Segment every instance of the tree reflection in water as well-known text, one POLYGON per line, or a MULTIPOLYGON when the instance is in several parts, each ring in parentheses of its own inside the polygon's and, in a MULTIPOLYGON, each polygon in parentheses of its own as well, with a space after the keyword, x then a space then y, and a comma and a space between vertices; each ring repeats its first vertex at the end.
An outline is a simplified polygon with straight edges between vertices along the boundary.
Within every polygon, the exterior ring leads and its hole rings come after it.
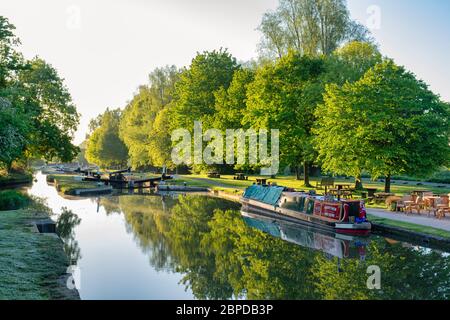
POLYGON ((76 265, 78 260, 81 258, 81 254, 78 242, 75 240, 74 229, 77 226, 81 223, 81 219, 75 214, 70 210, 66 208, 62 208, 62 212, 58 218, 56 224, 58 234, 64 243, 64 249, 69 259, 70 265, 76 265))
MULTIPOLYGON (((158 270, 177 272, 184 274, 182 282, 198 299, 222 299, 237 298, 260 299, 448 299, 450 295, 450 258, 439 252, 398 243, 391 243, 380 237, 373 236, 366 249, 367 253, 364 262, 357 259, 344 259, 339 261, 342 272, 337 271, 338 259, 317 251, 284 241, 247 225, 240 215, 238 204, 215 198, 187 195, 176 199, 151 196, 119 196, 119 205, 128 224, 128 231, 133 233, 142 250, 149 254, 151 265, 158 270), (366 284, 368 276, 367 267, 371 265, 378 265, 381 270, 381 290, 369 290, 366 284)), ((109 198, 102 198, 102 205, 108 205, 109 198)))

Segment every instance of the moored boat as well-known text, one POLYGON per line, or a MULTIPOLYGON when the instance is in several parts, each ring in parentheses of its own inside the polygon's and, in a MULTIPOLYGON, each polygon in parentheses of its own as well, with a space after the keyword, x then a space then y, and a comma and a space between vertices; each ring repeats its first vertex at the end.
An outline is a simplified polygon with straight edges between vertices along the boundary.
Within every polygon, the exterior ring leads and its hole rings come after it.
POLYGON ((302 192, 290 192, 287 188, 279 186, 268 186, 254 185, 247 188, 241 198, 242 209, 246 211, 252 211, 268 215, 278 215, 288 217, 297 221, 314 225, 321 228, 334 230, 339 233, 362 235, 366 235, 370 233, 371 227, 371 223, 367 221, 364 201, 360 200, 339 200, 330 196, 322 196, 312 195, 302 192))

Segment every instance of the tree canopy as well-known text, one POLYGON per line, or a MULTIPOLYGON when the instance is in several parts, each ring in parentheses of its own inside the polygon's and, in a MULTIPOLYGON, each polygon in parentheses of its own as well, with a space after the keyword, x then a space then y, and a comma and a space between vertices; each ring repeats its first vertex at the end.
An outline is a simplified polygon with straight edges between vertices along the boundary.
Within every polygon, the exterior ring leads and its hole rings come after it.
POLYGON ((102 167, 106 167, 123 166, 127 164, 128 156, 128 151, 126 146, 120 138, 119 135, 119 126, 121 115, 120 109, 112 110, 107 109, 101 118, 101 125, 93 132, 88 141, 85 155, 87 160, 102 167))
POLYGON ((450 158, 449 135, 449 104, 442 102, 439 97, 431 92, 423 81, 417 79, 413 74, 398 66, 388 59, 368 70, 361 79, 353 83, 346 82, 342 87, 335 84, 327 85, 324 102, 316 109, 317 122, 315 131, 316 135, 316 147, 319 153, 319 157, 324 169, 339 174, 355 175, 366 169, 374 179, 383 176, 387 177, 386 192, 390 191, 389 178, 394 174, 408 174, 416 176, 423 176, 429 174, 441 166, 448 164, 450 158))
POLYGON ((63 161, 70 161, 78 154, 78 148, 72 144, 72 138, 79 122, 79 116, 73 103, 71 96, 55 68, 43 60, 37 57, 27 62, 18 50, 21 41, 14 35, 15 27, 5 18, 0 15, 0 115, 2 126, 0 130, 0 165, 9 169, 14 161, 23 161, 29 158, 42 158, 48 160, 59 159, 63 161))

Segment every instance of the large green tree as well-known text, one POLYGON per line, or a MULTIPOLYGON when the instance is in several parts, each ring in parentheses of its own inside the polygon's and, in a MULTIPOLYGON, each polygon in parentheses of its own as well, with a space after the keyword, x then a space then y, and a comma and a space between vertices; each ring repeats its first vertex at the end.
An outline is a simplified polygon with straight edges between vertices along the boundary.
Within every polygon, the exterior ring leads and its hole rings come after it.
POLYGON ((24 88, 25 98, 25 106, 27 114, 31 117, 34 129, 31 133, 30 140, 27 150, 30 156, 37 157, 42 157, 49 161, 56 158, 64 162, 72 160, 78 153, 80 149, 72 144, 73 135, 76 130, 79 123, 79 115, 72 101, 70 93, 55 69, 50 65, 41 59, 36 58, 29 62, 29 67, 22 71, 19 75, 19 79, 24 88))
POLYGON ((94 131, 87 141, 86 158, 90 163, 96 164, 102 167, 112 167, 123 166, 127 164, 128 156, 128 151, 126 146, 120 138, 119 135, 119 125, 121 114, 121 109, 111 110, 107 109, 102 117, 101 125, 94 131))
POLYGON ((426 176, 441 166, 449 163, 450 156, 449 137, 449 117, 450 113, 449 104, 441 101, 439 97, 429 90, 427 85, 402 67, 396 66, 392 60, 386 60, 370 69, 360 80, 352 83, 348 82, 341 87, 335 84, 327 86, 323 104, 316 109, 317 125, 315 129, 316 136, 316 146, 323 167, 330 172, 355 176, 366 169, 374 179, 382 176, 386 177, 385 191, 390 193, 390 179, 393 174, 408 174, 416 176, 426 176))
POLYGON ((71 97, 61 78, 53 67, 41 59, 35 58, 30 61, 26 61, 18 50, 19 40, 14 34, 15 27, 5 18, 0 16, 0 96, 3 100, 1 113, 3 128, 0 134, 2 159, 0 161, 5 168, 10 168, 13 161, 23 161, 30 157, 43 158, 47 160, 58 159, 64 161, 71 161, 78 152, 78 148, 72 144, 72 138, 78 124, 79 116, 72 102, 71 97))
MULTIPOLYGON (((131 101, 126 107, 123 113, 120 124, 120 136, 127 146, 129 153, 131 163, 133 167, 143 167, 151 165, 159 166, 163 166, 166 161, 161 159, 160 154, 163 154, 164 160, 170 152, 171 145, 170 138, 168 144, 166 138, 169 133, 165 131, 165 124, 160 121, 167 113, 165 110, 173 99, 174 88, 179 72, 175 66, 167 66, 162 68, 158 68, 151 72, 149 76, 149 84, 141 86, 131 101), (158 120, 156 128, 155 123, 158 120)), ((171 121, 165 118, 164 121, 171 121)))
MULTIPOLYGON (((334 53, 326 58, 326 71, 322 76, 322 82, 325 84, 336 84, 340 86, 348 82, 352 83, 361 79, 368 70, 384 60, 375 45, 365 42, 353 41, 336 50, 334 53)), ((355 187, 359 190, 363 188, 362 179, 362 171, 355 174, 355 187)))
POLYGON ((314 151, 312 145, 313 136, 311 130, 315 120, 314 113, 317 104, 322 101, 322 94, 323 88, 320 77, 325 70, 323 59, 304 56, 296 52, 291 51, 288 55, 284 56, 275 63, 266 65, 257 71, 254 82, 249 85, 247 107, 244 121, 254 128, 280 129, 280 164, 288 165, 298 170, 299 166, 304 165, 304 185, 309 187, 309 165, 314 159, 314 151))
POLYGON ((216 102, 215 91, 222 89, 227 90, 233 78, 234 72, 239 68, 235 58, 230 55, 227 51, 222 49, 218 51, 205 52, 197 55, 192 61, 190 66, 183 70, 175 87, 174 111, 173 128, 184 128, 192 130, 194 121, 203 121, 205 126, 212 126, 216 102))

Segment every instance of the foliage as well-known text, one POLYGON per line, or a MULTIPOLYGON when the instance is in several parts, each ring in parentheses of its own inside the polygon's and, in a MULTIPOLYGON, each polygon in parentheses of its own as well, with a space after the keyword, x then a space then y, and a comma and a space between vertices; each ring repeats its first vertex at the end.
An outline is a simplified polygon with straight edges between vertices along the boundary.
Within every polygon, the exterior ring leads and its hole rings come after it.
POLYGON ((227 51, 222 49, 218 51, 205 52, 196 56, 192 61, 190 66, 182 71, 179 80, 175 85, 173 121, 172 129, 183 128, 190 130, 192 133, 194 121, 202 121, 205 127, 211 126, 213 117, 215 112, 215 91, 222 89, 228 89, 233 78, 234 71, 238 69, 238 65, 235 58, 230 55, 227 51))
POLYGON ((86 158, 90 163, 94 163, 100 166, 104 167, 125 166, 128 158, 128 151, 125 145, 119 136, 119 126, 121 114, 120 109, 112 110, 107 109, 102 117, 101 126, 94 131, 87 142, 86 158))
POLYGON ((15 210, 20 209, 28 205, 30 201, 29 197, 17 191, 13 190, 8 190, 4 191, 0 191, 0 210, 15 210))
POLYGON ((325 71, 323 59, 303 56, 295 52, 291 52, 273 64, 269 64, 257 71, 254 82, 249 85, 247 107, 243 123, 248 123, 252 128, 280 129, 280 158, 285 165, 297 167, 303 163, 313 160, 312 135, 311 129, 315 121, 314 114, 316 105, 321 102, 323 86, 320 81, 321 74, 325 71))
POLYGON ((2 125, 0 132, 0 164, 10 170, 13 161, 22 161, 29 158, 43 158, 47 160, 58 159, 62 161, 71 161, 76 155, 79 149, 71 143, 73 134, 79 122, 79 116, 72 102, 70 94, 55 69, 43 60, 37 57, 29 61, 25 60, 17 48, 20 42, 14 35, 14 26, 5 18, 0 16, 0 118, 2 125))
POLYGON ((129 151, 130 162, 133 167, 143 167, 151 165, 156 165, 161 166, 170 164, 169 158, 170 152, 169 148, 171 143, 169 133, 167 126, 170 122, 169 105, 173 98, 175 81, 178 79, 179 72, 175 66, 165 66, 167 67, 155 69, 149 76, 150 83, 139 88, 138 92, 124 110, 120 123, 120 136, 126 145, 129 151))
POLYGON ((317 109, 316 146, 324 169, 339 174, 356 175, 364 169, 370 173, 373 179, 394 174, 406 174, 421 176, 429 174, 449 161, 449 105, 443 102, 429 90, 426 84, 416 79, 414 75, 403 68, 395 65, 391 60, 386 60, 369 70, 362 79, 354 83, 347 83, 340 87, 334 84, 327 86, 323 104, 317 109))

